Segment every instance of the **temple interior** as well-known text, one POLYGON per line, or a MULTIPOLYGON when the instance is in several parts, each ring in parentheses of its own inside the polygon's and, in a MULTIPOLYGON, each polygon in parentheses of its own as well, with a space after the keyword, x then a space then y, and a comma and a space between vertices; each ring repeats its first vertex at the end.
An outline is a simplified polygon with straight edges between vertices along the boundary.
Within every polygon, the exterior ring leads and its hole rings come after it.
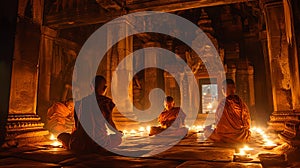
POLYGON ((2 146, 0 150, 0 167, 111 167, 272 167, 300 167, 300 83, 300 2, 295 0, 157 0, 11 0, 5 1, 1 8, 1 29, 0 86, 1 90, 0 107, 0 141, 2 146), (46 126, 48 109, 56 102, 65 101, 72 98, 75 102, 87 95, 80 90, 84 85, 87 91, 94 75, 101 75, 106 78, 108 86, 106 96, 111 98, 120 109, 128 103, 133 107, 141 111, 149 109, 155 102, 160 102, 162 96, 151 91, 156 88, 173 97, 176 105, 186 107, 189 135, 166 151, 151 155, 154 150, 147 142, 152 140, 147 136, 148 126, 159 125, 156 121, 160 111, 153 112, 156 116, 144 122, 136 121, 135 113, 121 112, 116 108, 112 111, 112 117, 118 129, 124 132, 122 144, 129 152, 142 151, 147 154, 136 157, 100 153, 79 156, 60 147, 52 147, 44 144, 54 141, 49 138, 52 133, 46 126), (214 123, 214 117, 218 104, 223 98, 221 83, 226 78, 234 79, 236 86, 236 92, 247 105, 251 116, 251 127, 255 142, 248 144, 251 148, 246 159, 237 160, 237 149, 243 147, 229 146, 215 146, 203 138, 203 129, 206 125, 214 123), (197 32, 185 25, 185 32, 168 18, 158 16, 152 20, 148 11, 165 12, 184 19, 197 27, 201 33, 197 32), (105 27, 105 33, 99 41, 94 41, 93 47, 102 46, 108 47, 101 59, 93 59, 93 53, 86 44, 101 27, 105 27), (96 67, 96 71, 78 66, 79 55, 85 67, 96 67), (159 28, 168 29, 166 34, 155 32, 159 28), (266 139, 273 142, 271 147, 263 145, 266 139), (133 34, 131 30, 151 30, 133 34), (132 17, 113 20, 131 13, 132 17), (145 50, 147 48, 160 48, 164 50, 145 50), (221 66, 214 64, 214 60, 219 60, 221 66), (123 89, 119 88, 113 92, 113 88, 122 85, 123 89), (129 79, 128 85, 122 81, 129 79), (155 101, 149 96, 153 93, 155 101))

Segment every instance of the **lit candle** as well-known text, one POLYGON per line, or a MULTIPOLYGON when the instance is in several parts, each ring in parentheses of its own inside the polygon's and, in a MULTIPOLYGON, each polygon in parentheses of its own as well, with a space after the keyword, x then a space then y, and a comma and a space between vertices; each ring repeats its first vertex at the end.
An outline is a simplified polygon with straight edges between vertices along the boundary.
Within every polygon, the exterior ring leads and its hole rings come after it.
POLYGON ((269 138, 266 134, 264 134, 260 135, 264 138, 263 139, 267 141, 269 138))
POLYGON ((257 132, 262 135, 264 135, 264 131, 260 128, 257 128, 256 131, 257 132))
POLYGON ((265 143, 265 145, 270 146, 276 146, 276 145, 273 141, 269 140, 268 139, 265 143))
POLYGON ((144 127, 140 127, 139 130, 140 132, 144 132, 145 130, 145 128, 144 127))
POLYGON ((249 160, 250 155, 246 153, 243 149, 240 149, 239 153, 235 153, 234 156, 234 161, 242 161, 249 160))
POLYGON ((247 146, 246 144, 243 149, 242 147, 240 150, 247 151, 253 150, 254 149, 247 146))
POLYGON ((196 129, 197 127, 197 132, 202 131, 203 131, 203 126, 197 126, 196 129))
POLYGON ((123 132, 123 136, 126 137, 128 135, 128 131, 126 130, 121 131, 123 132))
POLYGON ((250 156, 251 155, 247 152, 254 149, 253 148, 249 148, 248 146, 243 147, 245 148, 240 148, 239 151, 239 153, 235 153, 234 156, 234 160, 237 161, 243 161, 248 160, 250 159, 251 161, 250 156))
POLYGON ((151 126, 147 126, 146 129, 149 134, 151 130, 151 126))
POLYGON ((207 109, 211 109, 212 108, 212 104, 210 102, 209 104, 208 102, 207 109))
POLYGON ((195 125, 192 125, 191 130, 193 131, 197 131, 197 129, 195 125))
POLYGON ((56 140, 56 138, 52 133, 50 136, 50 140, 53 140, 51 141, 56 140))
POLYGON ((267 139, 266 141, 265 139, 265 142, 263 146, 265 149, 272 149, 278 145, 276 144, 272 141, 267 139))
POLYGON ((51 145, 55 147, 61 147, 62 145, 62 143, 58 141, 54 141, 51 145))
POLYGON ((132 129, 130 132, 130 134, 136 134, 136 131, 132 129))
POLYGON ((240 149, 239 155, 246 155, 246 152, 244 150, 240 149))

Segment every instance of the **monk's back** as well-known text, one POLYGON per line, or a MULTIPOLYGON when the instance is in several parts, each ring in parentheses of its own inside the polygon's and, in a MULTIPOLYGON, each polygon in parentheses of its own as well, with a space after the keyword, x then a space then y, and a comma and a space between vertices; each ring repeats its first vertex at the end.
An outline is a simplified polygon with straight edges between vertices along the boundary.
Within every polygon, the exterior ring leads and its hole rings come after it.
POLYGON ((216 116, 217 126, 215 132, 222 138, 224 138, 223 141, 233 141, 242 142, 247 141, 250 137, 250 133, 249 129, 250 125, 250 115, 247 107, 237 95, 231 95, 221 102, 217 109, 216 116))

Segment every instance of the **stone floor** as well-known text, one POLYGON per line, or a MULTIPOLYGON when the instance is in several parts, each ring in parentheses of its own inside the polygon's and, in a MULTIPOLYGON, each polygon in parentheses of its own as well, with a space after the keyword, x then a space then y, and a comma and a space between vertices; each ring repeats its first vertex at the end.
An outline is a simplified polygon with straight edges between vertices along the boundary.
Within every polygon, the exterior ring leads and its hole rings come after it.
MULTIPOLYGON (((189 133, 188 136, 172 147, 165 151, 154 155, 150 154, 155 150, 153 144, 149 143, 152 137, 144 136, 128 136, 124 137, 123 142, 119 148, 127 152, 134 152, 143 151, 146 157, 128 157, 107 152, 103 153, 83 154, 79 155, 58 147, 53 147, 45 142, 40 144, 29 144, 22 147, 15 148, 1 149, 0 154, 0 167, 10 168, 11 167, 64 167, 68 168, 75 167, 172 167, 176 167, 180 168, 187 167, 213 168, 226 167, 248 168, 275 167, 287 167, 287 163, 285 159, 283 160, 277 159, 273 160, 269 158, 265 159, 259 159, 258 155, 263 153, 266 155, 278 155, 274 149, 264 149, 259 142, 259 138, 249 144, 253 149, 249 158, 241 161, 234 161, 234 154, 238 147, 215 144, 204 140, 202 133, 189 133)), ((295 162, 291 167, 298 166, 295 162)))

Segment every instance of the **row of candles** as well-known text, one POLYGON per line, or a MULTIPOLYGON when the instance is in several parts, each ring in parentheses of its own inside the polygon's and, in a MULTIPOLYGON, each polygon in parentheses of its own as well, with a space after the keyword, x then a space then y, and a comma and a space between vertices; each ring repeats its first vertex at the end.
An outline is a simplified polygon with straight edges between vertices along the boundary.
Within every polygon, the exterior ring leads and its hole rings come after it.
POLYGON ((124 137, 131 136, 148 136, 149 132, 150 134, 151 126, 142 127, 142 126, 137 130, 133 129, 129 130, 123 130, 122 133, 123 131, 123 135, 124 137))
MULTIPOLYGON (((258 133, 263 139, 264 144, 262 146, 266 149, 272 149, 278 145, 276 144, 271 140, 270 139, 268 135, 260 128, 256 127, 252 127, 254 128, 251 128, 251 132, 254 133, 258 133)), ((250 157, 252 149, 253 150, 255 149, 251 148, 247 145, 243 146, 245 147, 239 149, 239 153, 236 153, 234 154, 235 158, 242 159, 246 159, 250 157)))
POLYGON ((268 148, 276 147, 278 145, 276 144, 271 140, 270 139, 268 135, 260 128, 256 127, 252 127, 254 128, 251 128, 251 132, 259 133, 261 137, 262 137, 264 142, 263 147, 268 148))
POLYGON ((51 134, 49 139, 52 141, 51 146, 56 147, 62 147, 62 143, 58 141, 56 137, 52 134, 51 134))
MULTIPOLYGON (((123 130, 123 133, 124 137, 131 136, 148 136, 148 135, 150 132, 151 126, 147 126, 145 127, 141 127, 137 130, 133 129, 129 130, 123 130)), ((251 127, 251 132, 258 133, 262 137, 264 142, 263 147, 268 148, 273 148, 277 146, 274 142, 270 140, 268 136, 262 129, 257 127, 253 127, 252 129, 251 127)), ((188 126, 186 126, 190 131, 195 132, 201 132, 204 130, 205 126, 198 125, 194 125, 190 127, 188 126)), ((61 142, 57 141, 57 138, 52 134, 51 133, 50 139, 52 142, 52 144, 51 145, 55 147, 60 147, 62 146, 61 142)), ((243 146, 245 147, 239 149, 239 153, 236 154, 241 155, 247 155, 249 152, 250 151, 254 149, 247 146, 243 146)))
MULTIPOLYGON (((151 128, 151 126, 147 126, 145 127, 141 127, 138 129, 124 130, 122 131, 124 136, 126 137, 127 136, 141 136, 146 135, 147 137, 150 132, 151 128)), ((191 126, 185 126, 190 130, 188 131, 197 132, 201 132, 203 131, 205 126, 197 125, 192 125, 194 126, 189 127, 191 126)))

